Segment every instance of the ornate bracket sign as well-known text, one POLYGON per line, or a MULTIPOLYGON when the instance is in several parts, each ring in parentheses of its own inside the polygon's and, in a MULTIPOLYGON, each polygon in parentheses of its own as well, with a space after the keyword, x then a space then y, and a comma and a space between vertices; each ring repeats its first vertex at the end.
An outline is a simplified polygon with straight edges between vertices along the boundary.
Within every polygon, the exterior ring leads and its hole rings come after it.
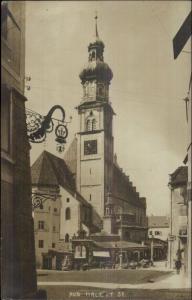
POLYGON ((59 105, 54 105, 56 106, 53 106, 45 117, 36 112, 33 111, 29 109, 26 109, 26 118, 28 137, 30 142, 35 143, 42 143, 46 138, 47 133, 51 133, 53 130, 55 125, 54 122, 55 121, 59 122, 55 129, 56 141, 58 144, 56 149, 60 152, 64 151, 64 144, 66 143, 66 139, 68 135, 68 131, 65 120, 65 112, 63 108, 59 105), (52 116, 55 111, 56 110, 60 110, 62 114, 62 116, 61 120, 56 119, 52 117, 52 116))
POLYGON ((43 203, 47 200, 57 201, 56 200, 57 196, 55 195, 48 194, 38 193, 32 193, 32 208, 33 210, 37 208, 43 208, 43 203))

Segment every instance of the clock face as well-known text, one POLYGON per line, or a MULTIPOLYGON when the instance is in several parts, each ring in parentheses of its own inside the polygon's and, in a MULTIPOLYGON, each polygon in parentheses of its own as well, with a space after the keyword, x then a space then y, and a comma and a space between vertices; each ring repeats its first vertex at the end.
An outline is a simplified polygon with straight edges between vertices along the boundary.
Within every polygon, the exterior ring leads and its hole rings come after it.
POLYGON ((84 155, 98 154, 97 153, 97 140, 91 140, 87 141, 84 141, 84 155))

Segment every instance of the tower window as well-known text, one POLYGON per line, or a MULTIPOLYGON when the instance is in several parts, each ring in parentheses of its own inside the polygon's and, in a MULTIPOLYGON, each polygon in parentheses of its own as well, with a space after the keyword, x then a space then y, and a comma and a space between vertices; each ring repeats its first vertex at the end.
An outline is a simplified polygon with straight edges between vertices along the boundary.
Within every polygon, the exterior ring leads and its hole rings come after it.
POLYGON ((66 209, 65 214, 65 218, 66 220, 70 220, 71 218, 71 212, 69 207, 67 208, 66 209))
POLYGON ((92 130, 96 130, 96 119, 93 119, 92 122, 92 130))
POLYGON ((93 53, 92 51, 92 59, 95 59, 95 55, 96 56, 94 51, 93 53))
POLYGON ((92 195, 90 194, 89 200, 91 201, 92 199, 92 195))
POLYGON ((89 118, 87 121, 86 127, 87 131, 91 131, 91 120, 89 118))

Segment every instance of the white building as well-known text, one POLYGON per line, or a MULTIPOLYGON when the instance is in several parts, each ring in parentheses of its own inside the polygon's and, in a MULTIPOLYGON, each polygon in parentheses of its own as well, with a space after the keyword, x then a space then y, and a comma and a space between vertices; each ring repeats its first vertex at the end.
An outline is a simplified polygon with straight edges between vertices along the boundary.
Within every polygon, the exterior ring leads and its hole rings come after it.
POLYGON ((36 253, 36 263, 37 267, 51 268, 55 268, 56 262, 50 253, 57 251, 61 244, 62 239, 64 244, 68 244, 73 236, 78 234, 79 231, 84 230, 87 235, 100 229, 98 228, 100 220, 97 214, 93 210, 91 206, 75 189, 73 175, 66 165, 64 160, 57 157, 46 151, 44 151, 33 164, 31 168, 33 192, 33 202, 33 207, 38 199, 42 197, 43 201, 41 205, 34 209, 33 213, 34 219, 35 245, 36 253))
POLYGON ((168 235, 170 231, 169 222, 169 218, 166 216, 153 216, 153 215, 148 217, 148 237, 151 238, 153 238, 152 237, 163 241, 167 241, 168 239, 168 235))

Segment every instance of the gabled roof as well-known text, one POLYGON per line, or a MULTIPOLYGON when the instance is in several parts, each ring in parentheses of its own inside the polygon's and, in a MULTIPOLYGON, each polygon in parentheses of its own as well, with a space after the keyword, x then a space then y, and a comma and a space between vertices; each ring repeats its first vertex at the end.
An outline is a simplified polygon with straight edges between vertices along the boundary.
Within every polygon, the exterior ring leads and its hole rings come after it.
POLYGON ((148 227, 151 228, 168 228, 169 226, 169 218, 166 216, 149 216, 148 219, 148 227))
POLYGON ((188 179, 188 167, 186 166, 182 166, 178 167, 171 175, 170 173, 170 180, 169 184, 173 186, 176 186, 186 184, 188 179))
POLYGON ((63 188, 74 189, 75 189, 75 182, 73 178, 73 175, 67 166, 64 160, 46 151, 43 151, 42 153, 37 159, 32 166, 31 169, 32 185, 41 186, 62 186, 63 188))

